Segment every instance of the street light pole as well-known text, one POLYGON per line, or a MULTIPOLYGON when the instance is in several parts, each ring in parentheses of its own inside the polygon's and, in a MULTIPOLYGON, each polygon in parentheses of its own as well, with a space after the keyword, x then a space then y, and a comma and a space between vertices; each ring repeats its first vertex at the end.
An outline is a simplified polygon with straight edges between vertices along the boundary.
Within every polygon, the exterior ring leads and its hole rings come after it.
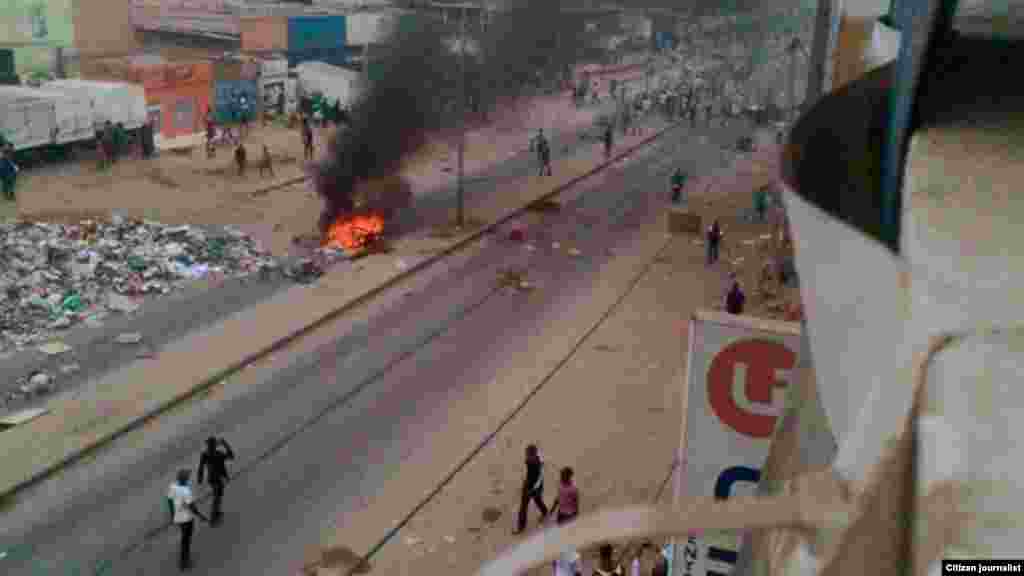
POLYGON ((466 32, 465 28, 466 14, 465 6, 463 5, 460 20, 459 45, 459 120, 460 130, 457 157, 457 200, 456 225, 460 228, 464 226, 464 157, 466 141, 466 128, 465 117, 466 113, 465 99, 466 83, 465 50, 466 32))

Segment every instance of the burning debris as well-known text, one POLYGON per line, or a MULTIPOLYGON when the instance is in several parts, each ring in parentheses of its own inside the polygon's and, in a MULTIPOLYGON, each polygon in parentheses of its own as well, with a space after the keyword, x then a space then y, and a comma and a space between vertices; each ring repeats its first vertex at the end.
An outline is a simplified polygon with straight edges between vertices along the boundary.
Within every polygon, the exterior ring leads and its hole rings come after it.
POLYGON ((370 247, 381 240, 384 232, 384 217, 376 212, 366 214, 354 214, 338 216, 328 227, 323 242, 324 246, 341 248, 351 256, 370 247))

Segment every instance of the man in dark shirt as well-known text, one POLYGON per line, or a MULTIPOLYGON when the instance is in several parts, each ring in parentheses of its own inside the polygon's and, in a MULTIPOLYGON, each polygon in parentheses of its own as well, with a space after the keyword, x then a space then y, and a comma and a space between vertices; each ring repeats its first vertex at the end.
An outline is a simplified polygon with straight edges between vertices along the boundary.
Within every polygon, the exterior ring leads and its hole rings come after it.
POLYGON ((606 160, 610 160, 612 151, 613 143, 613 131, 612 124, 610 121, 606 128, 603 139, 604 141, 605 154, 606 160))
POLYGON ((527 523, 527 513, 531 499, 541 511, 541 522, 545 520, 549 511, 543 500, 543 464, 536 445, 530 444, 526 449, 526 475, 522 489, 521 498, 521 503, 519 511, 517 529, 513 534, 519 534, 524 531, 527 523))
POLYGON ((198 473, 198 481, 202 484, 205 471, 208 477, 208 482, 213 491, 213 499, 211 511, 211 519, 213 524, 219 524, 222 519, 222 503, 225 485, 229 477, 227 470, 226 462, 235 458, 233 450, 223 438, 219 439, 210 436, 207 440, 206 450, 202 453, 198 473))
POLYGON ((737 278, 733 274, 732 283, 729 291, 726 296, 726 311, 731 314, 742 316, 745 302, 745 295, 741 287, 737 278))

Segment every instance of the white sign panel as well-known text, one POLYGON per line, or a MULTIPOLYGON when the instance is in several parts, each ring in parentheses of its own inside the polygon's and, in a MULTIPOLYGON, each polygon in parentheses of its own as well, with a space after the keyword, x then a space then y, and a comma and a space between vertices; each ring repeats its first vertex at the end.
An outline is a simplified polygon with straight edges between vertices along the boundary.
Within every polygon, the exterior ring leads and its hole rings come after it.
MULTIPOLYGON (((760 469, 768 455, 776 421, 782 414, 786 386, 800 350, 800 325, 700 310, 691 320, 687 369, 687 417, 683 435, 681 473, 677 477, 676 498, 714 496, 723 499, 736 495, 753 495, 760 477, 760 469)), ((675 556, 675 576, 723 576, 731 574, 741 542, 738 532, 692 535, 688 542, 681 542, 675 556)))

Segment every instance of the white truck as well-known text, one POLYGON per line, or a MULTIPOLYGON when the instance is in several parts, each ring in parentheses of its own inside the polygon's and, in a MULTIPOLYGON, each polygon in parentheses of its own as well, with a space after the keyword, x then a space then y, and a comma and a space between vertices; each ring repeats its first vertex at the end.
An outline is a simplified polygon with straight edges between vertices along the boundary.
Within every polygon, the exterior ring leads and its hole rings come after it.
POLYGON ((332 104, 336 101, 340 101, 342 108, 352 107, 364 90, 364 75, 357 71, 338 67, 316 61, 302 62, 295 67, 302 94, 308 96, 318 92, 332 104))
POLYGON ((95 134, 89 102, 83 98, 52 91, 18 86, 0 86, 0 130, 6 140, 14 146, 15 152, 51 145, 61 146, 94 138, 95 134))
POLYGON ((122 123, 125 130, 130 131, 139 130, 147 120, 145 95, 142 86, 128 83, 93 81, 74 79, 62 79, 43 84, 42 89, 61 93, 86 100, 89 104, 94 125, 98 130, 108 121, 114 124, 122 123))

